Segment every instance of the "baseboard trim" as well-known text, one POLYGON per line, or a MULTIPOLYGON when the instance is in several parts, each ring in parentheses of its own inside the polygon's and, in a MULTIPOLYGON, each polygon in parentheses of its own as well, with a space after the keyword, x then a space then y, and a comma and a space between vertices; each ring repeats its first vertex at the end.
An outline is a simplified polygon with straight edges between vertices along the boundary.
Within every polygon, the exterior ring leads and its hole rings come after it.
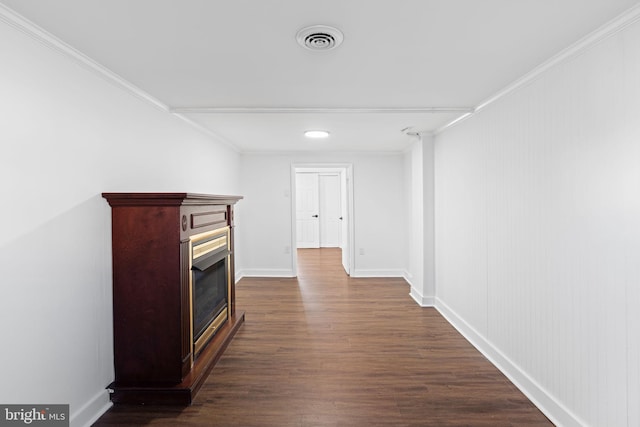
POLYGON ((431 296, 424 296, 412 286, 409 294, 419 306, 424 307, 435 307, 435 297, 431 296))
POLYGON ((587 424, 583 421, 557 400, 525 372, 505 355, 481 334, 470 325, 445 303, 440 299, 435 297, 435 307, 442 316, 469 342, 479 351, 497 368, 528 398, 547 416, 551 422, 557 426, 572 427, 579 427, 587 424))
POLYGON ((70 415, 70 426, 78 426, 89 427, 95 423, 105 412, 111 408, 113 404, 110 400, 110 396, 108 390, 106 389, 98 393, 83 406, 76 411, 73 411, 70 415))
POLYGON ((425 296, 419 291, 417 289, 413 281, 413 275, 407 271, 404 271, 403 276, 405 280, 410 286, 410 291, 409 295, 419 306, 424 307, 435 307, 435 296, 425 296))
POLYGON ((236 281, 238 281, 244 277, 260 277, 289 278, 296 277, 293 270, 287 269, 244 269, 236 273, 236 281))
POLYGON ((356 278, 372 278, 397 277, 404 278, 405 276, 404 272, 401 270, 372 269, 353 269, 350 276, 356 278))
MULTIPOLYGON (((286 269, 244 269, 237 272, 235 276, 236 283, 244 277, 276 277, 288 278, 297 277, 292 270, 286 269)), ((367 269, 354 269, 350 275, 352 278, 383 278, 387 277, 394 278, 406 278, 404 272, 399 270, 367 269)))

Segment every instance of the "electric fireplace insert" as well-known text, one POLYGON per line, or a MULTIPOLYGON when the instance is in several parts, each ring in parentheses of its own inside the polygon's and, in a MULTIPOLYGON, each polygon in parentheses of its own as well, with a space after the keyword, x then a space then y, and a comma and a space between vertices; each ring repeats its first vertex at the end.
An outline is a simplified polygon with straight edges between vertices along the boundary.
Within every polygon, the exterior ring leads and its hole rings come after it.
POLYGON ((192 340, 194 347, 194 354, 197 355, 200 351, 226 321, 228 317, 228 302, 230 291, 230 273, 229 262, 230 258, 229 241, 229 227, 223 228, 191 237, 191 289, 192 311, 191 315, 192 329, 192 340))

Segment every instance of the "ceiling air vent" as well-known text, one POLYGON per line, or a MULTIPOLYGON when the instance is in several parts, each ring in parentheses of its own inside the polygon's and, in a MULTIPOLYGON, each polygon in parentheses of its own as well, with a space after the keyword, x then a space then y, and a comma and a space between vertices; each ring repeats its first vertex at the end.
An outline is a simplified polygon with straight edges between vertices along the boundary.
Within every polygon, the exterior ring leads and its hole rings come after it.
POLYGON ((332 27, 321 25, 314 25, 316 26, 306 27, 297 32, 296 38, 299 44, 307 49, 314 51, 325 51, 333 49, 340 45, 343 40, 343 35, 341 31, 332 27))

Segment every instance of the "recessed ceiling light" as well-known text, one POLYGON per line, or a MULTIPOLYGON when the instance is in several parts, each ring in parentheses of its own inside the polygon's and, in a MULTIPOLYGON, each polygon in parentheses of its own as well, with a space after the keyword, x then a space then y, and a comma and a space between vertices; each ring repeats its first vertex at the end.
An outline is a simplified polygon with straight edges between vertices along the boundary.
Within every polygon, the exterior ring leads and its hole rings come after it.
POLYGON ((320 139, 329 137, 329 133, 328 131, 320 130, 309 130, 304 132, 304 135, 308 138, 320 139))

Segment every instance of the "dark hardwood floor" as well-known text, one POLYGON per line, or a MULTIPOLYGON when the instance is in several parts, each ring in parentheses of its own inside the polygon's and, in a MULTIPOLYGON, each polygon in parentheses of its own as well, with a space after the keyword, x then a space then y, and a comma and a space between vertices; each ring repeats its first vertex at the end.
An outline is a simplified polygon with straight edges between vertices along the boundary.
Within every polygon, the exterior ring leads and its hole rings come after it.
POLYGON ((299 279, 272 279, 244 278, 237 285, 237 302, 239 309, 246 311, 246 321, 204 384, 193 405, 188 408, 116 406, 100 418, 95 426, 155 425, 160 426, 552 426, 549 420, 512 384, 433 309, 419 307, 409 296, 409 287, 403 279, 354 279, 347 276, 340 266, 340 249, 299 250, 299 279))

